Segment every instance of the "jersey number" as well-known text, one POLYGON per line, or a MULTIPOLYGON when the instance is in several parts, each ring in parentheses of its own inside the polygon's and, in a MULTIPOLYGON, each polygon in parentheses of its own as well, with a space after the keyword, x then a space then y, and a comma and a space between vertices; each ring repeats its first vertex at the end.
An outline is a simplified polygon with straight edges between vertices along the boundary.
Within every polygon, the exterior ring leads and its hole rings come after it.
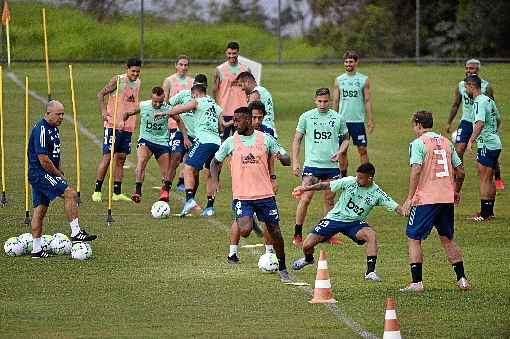
POLYGON ((448 166, 446 151, 443 149, 439 149, 441 150, 434 150, 434 154, 436 155, 437 159, 437 165, 442 166, 442 167, 439 171, 435 173, 436 177, 441 178, 450 176, 448 166))

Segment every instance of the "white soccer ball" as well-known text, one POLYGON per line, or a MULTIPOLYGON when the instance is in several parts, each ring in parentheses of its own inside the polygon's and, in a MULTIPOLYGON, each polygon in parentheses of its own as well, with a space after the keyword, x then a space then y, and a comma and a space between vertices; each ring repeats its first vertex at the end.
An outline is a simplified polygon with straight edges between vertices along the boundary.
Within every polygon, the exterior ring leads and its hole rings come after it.
POLYGON ((259 270, 264 273, 272 273, 277 271, 279 267, 278 259, 274 253, 266 253, 261 256, 260 257, 258 263, 259 270))
POLYGON ((157 201, 152 205, 151 212, 152 217, 157 219, 166 218, 170 215, 170 207, 167 202, 161 201, 157 201))
POLYGON ((72 245, 71 241, 64 234, 65 238, 57 235, 60 233, 58 233, 52 237, 54 238, 50 241, 50 246, 51 252, 58 255, 69 254, 71 253, 71 249, 72 245))
POLYGON ((89 243, 83 242, 79 242, 81 243, 76 243, 72 245, 71 252, 71 257, 74 259, 81 260, 85 260, 91 257, 92 253, 92 249, 89 243))
POLYGON ((56 237, 66 240, 70 240, 68 236, 66 234, 60 233, 55 233, 53 236, 53 238, 58 238, 56 237))
POLYGON ((10 237, 4 244, 4 250, 6 255, 9 256, 20 256, 24 254, 24 249, 23 245, 19 242, 17 237, 10 237))
POLYGON ((33 244, 33 238, 31 233, 24 233, 18 236, 18 240, 23 247, 25 255, 26 254, 28 254, 32 252, 33 244))
POLYGON ((457 130, 456 130, 451 134, 451 139, 453 141, 451 142, 455 144, 457 136, 457 130))
POLYGON ((50 253, 52 252, 51 249, 50 244, 53 239, 53 236, 51 235, 42 235, 41 240, 41 246, 42 250, 43 250, 50 253))

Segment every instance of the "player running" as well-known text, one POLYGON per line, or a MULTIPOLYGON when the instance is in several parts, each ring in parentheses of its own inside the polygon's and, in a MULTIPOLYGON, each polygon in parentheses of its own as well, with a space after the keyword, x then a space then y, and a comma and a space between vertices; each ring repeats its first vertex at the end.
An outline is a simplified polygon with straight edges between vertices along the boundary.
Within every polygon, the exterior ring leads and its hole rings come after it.
POLYGON ((237 75, 246 71, 250 72, 249 67, 238 61, 240 47, 237 42, 229 42, 225 51, 227 61, 216 67, 214 78, 213 97, 216 101, 223 111, 220 120, 221 125, 220 128, 223 132, 221 140, 224 140, 234 133, 234 129, 232 120, 235 109, 246 105, 246 95, 238 85, 236 81, 237 75))
POLYGON ((46 105, 46 114, 33 128, 29 137, 28 150, 28 179, 31 184, 34 210, 31 222, 33 241, 32 258, 45 258, 51 255, 42 248, 41 239, 44 219, 51 201, 58 197, 64 197, 64 210, 71 227, 71 241, 75 242, 90 241, 96 239, 96 235, 88 234, 85 230, 80 228, 78 216, 77 192, 69 186, 60 167, 60 156, 61 144, 58 126, 63 122, 64 112, 64 107, 59 101, 53 100, 46 105))
POLYGON ((113 129, 113 116, 115 108, 117 79, 120 78, 119 87, 119 93, 116 122, 115 143, 114 147, 115 161, 113 168, 114 172, 114 180, 112 201, 132 201, 129 197, 121 193, 121 187, 123 176, 123 167, 127 156, 131 151, 131 139, 136 123, 136 117, 132 116, 126 121, 123 120, 124 113, 134 111, 138 108, 139 102, 141 61, 136 58, 132 58, 127 61, 127 70, 125 74, 114 76, 110 81, 97 95, 100 109, 104 123, 103 156, 98 166, 95 190, 91 198, 95 202, 99 202, 103 199, 101 191, 104 178, 109 166, 111 145, 113 129), (108 103, 105 107, 104 98, 108 94, 108 103))
POLYGON ((294 270, 299 270, 306 266, 314 263, 314 249, 317 244, 325 241, 337 233, 343 234, 359 245, 367 244, 366 252, 367 258, 367 270, 365 274, 365 279, 371 281, 380 281, 381 277, 376 272, 377 253, 378 249, 376 232, 365 221, 371 210, 376 206, 384 206, 389 211, 395 211, 398 215, 403 215, 402 208, 374 182, 375 168, 370 162, 358 166, 356 177, 346 177, 328 182, 321 182, 311 185, 306 183, 295 188, 294 192, 298 194, 311 191, 328 190, 335 192, 342 191, 340 196, 333 209, 328 212, 325 218, 320 221, 311 231, 303 243, 303 251, 306 256, 297 260, 291 265, 294 270))
POLYGON ((258 219, 264 222, 274 242, 274 248, 279 264, 279 272, 281 281, 285 283, 291 282, 286 268, 284 242, 279 225, 279 213, 270 179, 268 160, 273 154, 286 166, 290 166, 290 159, 286 152, 273 137, 253 129, 251 111, 246 107, 240 107, 234 111, 234 119, 237 131, 223 143, 211 162, 211 173, 213 180, 210 193, 217 192, 220 166, 227 156, 231 156, 231 171, 233 198, 232 207, 241 236, 246 237, 250 235, 253 225, 254 212, 258 219))
POLYGON ((407 227, 409 257, 412 282, 399 291, 404 292, 423 292, 422 271, 423 256, 421 242, 427 238, 434 226, 436 228, 442 245, 445 249, 446 255, 457 276, 457 285, 462 290, 468 290, 470 286, 465 276, 461 252, 454 240, 454 205, 460 201, 460 192, 464 179, 464 171, 462 163, 449 139, 432 131, 433 123, 433 116, 431 112, 419 111, 412 114, 412 128, 417 137, 409 146, 409 153, 411 170, 408 196, 403 206, 404 214, 409 217, 407 227))
MULTIPOLYGON (((298 177, 302 177, 302 186, 309 186, 319 181, 326 182, 340 178, 340 171, 337 163, 341 155, 346 153, 349 141, 349 136, 345 121, 342 116, 330 108, 330 92, 328 88, 318 88, 315 94, 315 108, 300 115, 292 146, 293 166, 293 174, 298 177), (305 158, 303 171, 300 166, 300 147, 303 137, 305 141, 305 158)), ((302 229, 309 205, 314 195, 314 191, 306 191, 300 198, 296 212, 295 225, 293 244, 299 248, 302 244, 302 229)), ((333 208, 335 194, 329 190, 324 191, 324 214, 333 208)), ((334 237, 327 240, 333 245, 339 245, 339 241, 334 237)))
POLYGON ((494 217, 494 207, 496 196, 496 188, 493 175, 502 149, 502 144, 499 135, 498 129, 501 122, 500 115, 494 100, 481 93, 481 79, 476 75, 470 75, 465 80, 465 88, 466 92, 473 101, 474 124, 473 128, 473 132, 468 142, 467 147, 470 153, 473 154, 472 148, 475 141, 477 145, 477 154, 478 170, 480 178, 480 188, 481 210, 471 219, 476 222, 482 222, 494 217))
MULTIPOLYGON (((354 51, 346 51, 343 56, 346 73, 337 77, 334 82, 334 90, 333 107, 346 121, 349 134, 352 138, 353 142, 357 147, 361 163, 365 163, 369 162, 367 150, 367 137, 365 127, 365 113, 368 118, 367 128, 369 133, 373 133, 374 125, 371 96, 370 91, 370 84, 367 76, 356 71, 359 61, 359 55, 354 51)), ((340 157, 340 166, 342 173, 342 177, 347 176, 348 164, 347 151, 340 157)))

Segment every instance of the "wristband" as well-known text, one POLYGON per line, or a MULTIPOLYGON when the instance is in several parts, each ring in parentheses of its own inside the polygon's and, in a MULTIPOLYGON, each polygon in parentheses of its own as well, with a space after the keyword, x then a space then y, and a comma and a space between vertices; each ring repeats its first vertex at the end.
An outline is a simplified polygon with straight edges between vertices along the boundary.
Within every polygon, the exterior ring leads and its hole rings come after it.
POLYGON ((273 174, 271 175, 270 176, 271 181, 272 180, 276 180, 277 178, 277 176, 273 174))

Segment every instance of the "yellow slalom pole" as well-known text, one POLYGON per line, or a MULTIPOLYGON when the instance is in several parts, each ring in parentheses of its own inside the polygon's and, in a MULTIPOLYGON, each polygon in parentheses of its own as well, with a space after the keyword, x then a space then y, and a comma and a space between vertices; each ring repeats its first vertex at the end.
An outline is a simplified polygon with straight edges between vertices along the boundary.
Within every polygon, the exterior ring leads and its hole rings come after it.
POLYGON ((120 77, 117 77, 115 97, 114 111, 113 118, 113 124, 111 142, 110 152, 109 175, 109 189, 108 204, 107 225, 110 227, 113 221, 112 214, 112 195, 113 175, 114 167, 113 169, 114 157, 114 152, 116 129, 116 120, 117 116, 119 95, 120 77))
POLYGON ((6 23, 6 35, 7 53, 7 57, 8 67, 10 70, 11 62, 10 43, 10 20, 8 19, 6 23))
POLYGON ((0 141, 1 163, 2 189, 2 193, 0 201, 0 206, 5 206, 7 202, 6 197, 5 169, 5 162, 4 137, 4 133, 3 100, 3 70, 1 65, 0 68, 0 141))
POLYGON ((77 114, 75 94, 74 86, 73 69, 72 65, 69 65, 69 71, 70 83, 71 95, 73 115, 74 128, 75 138, 76 160, 76 171, 77 183, 76 183, 78 198, 78 205, 80 202, 80 155, 79 138, 77 118, 77 114))
POLYGON ((29 130, 29 79, 26 75, 25 82, 25 145, 24 160, 25 169, 24 167, 25 191, 25 224, 29 225, 31 221, 29 213, 29 194, 28 189, 29 191, 28 182, 28 144, 29 134, 28 136, 29 130))
POLYGON ((52 100, 51 99, 51 94, 50 77, 48 52, 47 31, 46 16, 46 12, 45 8, 42 8, 43 33, 44 39, 44 49, 45 57, 46 71, 47 85, 48 101, 52 100))

